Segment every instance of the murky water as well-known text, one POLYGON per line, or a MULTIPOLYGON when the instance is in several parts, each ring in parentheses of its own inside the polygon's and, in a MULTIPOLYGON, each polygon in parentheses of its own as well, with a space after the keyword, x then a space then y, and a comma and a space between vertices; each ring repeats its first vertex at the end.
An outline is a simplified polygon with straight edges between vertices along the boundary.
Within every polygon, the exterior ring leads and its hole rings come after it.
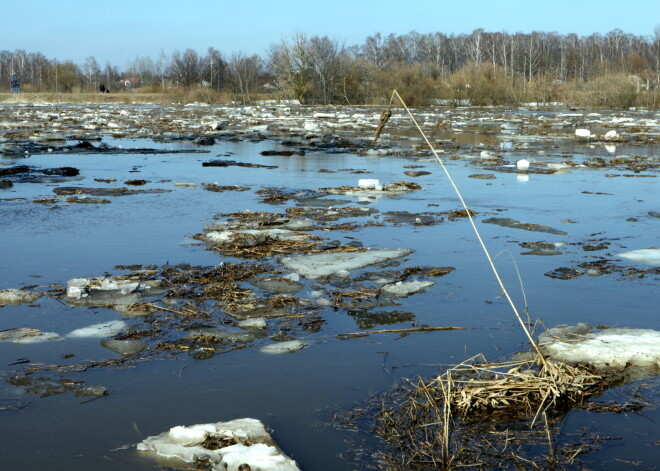
MULTIPOLYGON (((380 211, 369 220, 385 225, 366 225, 356 217, 357 229, 317 233, 346 243, 358 239, 365 247, 415 249, 402 264, 457 267, 427 291, 399 300, 398 310, 414 313, 416 325, 469 327, 459 331, 372 335, 363 339, 339 340, 336 335, 361 330, 344 310, 319 309, 325 322, 319 332, 300 334, 310 346, 295 354, 266 355, 251 347, 199 361, 183 355, 56 376, 110 388, 110 395, 91 401, 66 393, 40 398, 4 382, 0 384, 0 422, 2 469, 137 470, 155 469, 154 458, 138 456, 131 445, 174 426, 251 417, 264 421, 283 450, 307 470, 363 469, 364 463, 345 459, 355 444, 372 438, 333 427, 332 414, 386 389, 403 378, 432 374, 481 352, 491 359, 506 359, 526 342, 484 259, 466 219, 448 220, 432 226, 385 222, 387 211, 446 212, 461 208, 439 166, 427 157, 369 157, 349 153, 309 152, 303 156, 262 156, 259 152, 279 147, 268 139, 257 142, 219 142, 200 153, 141 155, 78 155, 51 153, 18 158, 2 157, 2 164, 49 168, 67 166, 79 168, 82 180, 56 184, 20 183, 0 191, 0 288, 64 285, 70 278, 123 273, 113 267, 120 264, 162 265, 171 264, 213 265, 232 260, 209 250, 192 238, 218 214, 239 211, 283 211, 285 207, 263 203, 255 192, 265 187, 317 189, 323 187, 356 186, 358 178, 378 178, 384 183, 411 179, 403 174, 412 163, 432 173, 415 179, 423 190, 379 199, 367 205, 380 211), (111 204, 36 204, 34 198, 53 198, 57 186, 104 187, 93 179, 116 179, 116 186, 136 178, 150 181, 143 189, 165 189, 171 192, 111 197, 111 204), (214 193, 198 187, 177 187, 174 182, 248 185, 251 191, 214 193), (201 167, 203 162, 225 155, 229 159, 279 168, 201 167)), ((520 133, 515 122, 507 134, 500 125, 467 135, 459 129, 437 131, 436 140, 457 142, 456 159, 446 161, 470 208, 478 212, 477 224, 517 304, 524 303, 510 253, 515 259, 523 279, 531 317, 548 325, 581 322, 638 328, 659 329, 657 273, 629 276, 622 271, 561 281, 543 275, 555 269, 605 259, 620 267, 646 270, 651 267, 617 258, 617 253, 658 245, 659 219, 648 214, 659 209, 657 171, 634 172, 608 168, 569 168, 564 173, 519 175, 481 166, 480 144, 491 146, 515 140, 520 133), (568 235, 532 232, 480 222, 494 216, 557 228, 568 235), (521 242, 562 243, 556 256, 522 255, 521 242), (586 252, 582 246, 605 241, 607 249, 586 252), (495 180, 470 179, 468 175, 493 172, 495 180)), ((563 427, 566 434, 587 428, 613 440, 583 459, 598 469, 621 469, 622 460, 650 467, 656 464, 660 413, 647 409, 636 415, 572 412, 563 427)), ((62 333, 98 322, 122 318, 116 311, 100 308, 75 308, 43 296, 36 304, 0 308, 0 330, 26 327, 62 333)), ((0 370, 5 376, 33 364, 70 364, 110 358, 115 354, 100 346, 98 339, 68 339, 62 342, 22 345, 0 342, 0 370)), ((508 161, 531 157, 541 162, 562 162, 568 154, 576 161, 612 154, 604 146, 556 139, 537 139, 526 146, 500 150, 508 161)), ((103 139, 126 148, 198 148, 189 143, 155 143, 149 139, 103 139)), ((607 392, 609 399, 619 399, 636 389, 652 397, 660 385, 655 378, 607 392)), ((619 145, 617 154, 658 156, 658 146, 619 145)), ((380 328, 411 327, 409 321, 380 328)), ((301 297, 315 288, 309 282, 301 297)))

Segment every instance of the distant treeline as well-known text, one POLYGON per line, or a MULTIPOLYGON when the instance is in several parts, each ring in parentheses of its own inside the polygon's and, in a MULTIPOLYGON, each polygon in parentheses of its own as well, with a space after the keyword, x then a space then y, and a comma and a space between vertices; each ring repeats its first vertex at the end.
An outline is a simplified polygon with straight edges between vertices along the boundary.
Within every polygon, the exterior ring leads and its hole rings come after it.
POLYGON ((569 105, 619 108, 633 106, 658 107, 660 88, 660 25, 651 36, 636 36, 617 29, 604 35, 581 36, 539 32, 514 34, 476 30, 470 34, 454 35, 436 34, 375 35, 368 37, 362 45, 347 46, 330 38, 297 34, 281 40, 262 55, 247 56, 239 52, 226 57, 213 47, 202 53, 192 49, 167 55, 163 52, 156 58, 138 56, 124 71, 109 63, 101 68, 94 57, 88 57, 84 64, 48 59, 41 53, 0 51, 0 75, 8 87, 12 74, 20 78, 23 92, 87 92, 99 90, 101 83, 111 92, 128 91, 169 93, 183 100, 232 101, 249 104, 256 98, 296 99, 305 104, 380 104, 388 102, 393 89, 397 89, 411 105, 422 106, 442 101, 449 104, 495 105, 528 102, 563 102, 569 105))

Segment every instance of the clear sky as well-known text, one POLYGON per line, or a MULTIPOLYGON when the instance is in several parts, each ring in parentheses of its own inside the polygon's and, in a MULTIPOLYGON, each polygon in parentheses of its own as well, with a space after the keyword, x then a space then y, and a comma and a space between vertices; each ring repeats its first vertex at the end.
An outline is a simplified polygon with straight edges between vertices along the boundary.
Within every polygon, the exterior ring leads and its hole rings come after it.
POLYGON ((48 59, 71 60, 81 65, 88 56, 94 56, 101 67, 108 61, 122 69, 139 55, 157 58, 162 49, 168 56, 177 49, 182 51, 190 47, 203 54, 210 45, 228 56, 233 52, 264 54, 270 45, 297 32, 329 37, 348 45, 362 44, 366 37, 375 33, 400 35, 414 30, 420 33, 442 32, 446 34, 470 33, 478 27, 488 31, 525 32, 540 31, 588 35, 595 32, 606 33, 616 28, 637 35, 651 35, 660 22, 660 0, 323 0, 93 0, 20 0, 3 2, 1 28, 0 50, 24 49, 29 52, 42 52, 48 59))

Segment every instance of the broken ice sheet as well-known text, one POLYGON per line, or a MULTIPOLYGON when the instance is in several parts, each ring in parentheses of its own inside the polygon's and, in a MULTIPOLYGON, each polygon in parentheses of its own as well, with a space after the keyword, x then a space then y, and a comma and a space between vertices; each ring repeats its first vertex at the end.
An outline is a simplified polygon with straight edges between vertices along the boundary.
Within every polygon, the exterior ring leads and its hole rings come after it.
POLYGON ((282 258, 282 262, 285 267, 295 271, 299 274, 309 279, 315 279, 336 274, 337 272, 354 270, 378 263, 406 256, 413 252, 411 249, 375 249, 362 252, 343 252, 323 253, 282 258))
POLYGON ((619 254, 619 256, 638 262, 644 263, 656 266, 660 266, 660 248, 649 248, 645 249, 640 249, 626 252, 619 254))
POLYGON ((179 461, 194 463, 207 462, 210 466, 204 469, 236 471, 243 470, 300 471, 294 460, 287 457, 275 443, 259 419, 244 418, 227 422, 223 422, 174 427, 156 436, 150 436, 137 445, 137 450, 141 452, 152 453, 174 465, 179 461))
POLYGON ((104 322, 91 325, 71 331, 67 336, 77 338, 100 338, 113 336, 125 330, 127 326, 126 322, 119 320, 104 322))
POLYGON ((23 328, 17 328, 15 329, 9 329, 0 331, 0 341, 11 341, 12 343, 19 344, 38 343, 57 340, 64 340, 59 334, 52 332, 45 332, 37 329, 23 328))
POLYGON ((660 367, 660 331, 648 329, 616 328, 607 329, 596 332, 587 324, 579 324, 575 326, 569 326, 561 325, 543 332, 539 337, 539 345, 542 352, 554 360, 574 364, 578 363, 589 364, 598 369, 612 369, 621 370, 629 366, 633 366, 651 370, 657 372, 660 367))
POLYGON ((42 295, 38 293, 30 291, 17 289, 5 289, 0 291, 0 305, 18 305, 28 303, 32 303, 39 299, 42 295))

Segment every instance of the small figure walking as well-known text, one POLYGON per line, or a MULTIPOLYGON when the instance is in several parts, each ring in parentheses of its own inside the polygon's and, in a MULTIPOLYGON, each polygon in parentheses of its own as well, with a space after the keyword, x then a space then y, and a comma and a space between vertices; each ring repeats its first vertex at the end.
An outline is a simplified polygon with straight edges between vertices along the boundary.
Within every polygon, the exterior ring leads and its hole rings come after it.
POLYGON ((102 82, 99 86, 99 89, 100 93, 104 93, 106 92, 106 88, 104 84, 102 82))
POLYGON ((20 93, 20 82, 17 77, 17 75, 13 75, 11 80, 10 83, 10 89, 12 94, 17 95, 20 93))

